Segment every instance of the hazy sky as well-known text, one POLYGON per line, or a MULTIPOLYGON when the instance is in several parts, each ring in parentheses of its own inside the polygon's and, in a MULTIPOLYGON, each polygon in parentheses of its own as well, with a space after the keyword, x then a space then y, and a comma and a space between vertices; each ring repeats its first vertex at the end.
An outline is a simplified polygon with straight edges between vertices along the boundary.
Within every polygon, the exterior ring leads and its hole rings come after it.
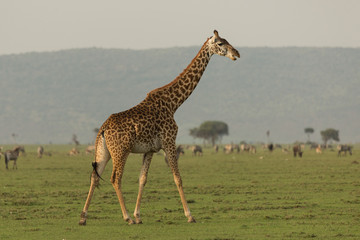
POLYGON ((63 0, 59 1, 43 0, 22 1, 18 0, 0 0, 0 54, 20 53, 34 51, 49 51, 65 49, 90 47, 143 49, 201 45, 211 35, 213 30, 217 29, 222 36, 235 46, 320 46, 343 47, 360 47, 360 0, 213 0, 180 0, 176 1, 166 0, 137 1, 107 0, 63 0))

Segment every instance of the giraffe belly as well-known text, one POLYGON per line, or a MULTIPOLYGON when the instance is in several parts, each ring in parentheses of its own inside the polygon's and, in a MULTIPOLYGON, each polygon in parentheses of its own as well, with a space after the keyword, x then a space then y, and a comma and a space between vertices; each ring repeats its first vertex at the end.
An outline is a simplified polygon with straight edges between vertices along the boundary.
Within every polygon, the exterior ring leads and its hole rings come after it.
POLYGON ((134 145, 134 146, 131 151, 133 153, 141 153, 154 152, 158 152, 161 148, 161 146, 160 141, 156 140, 155 141, 150 143, 148 142, 136 142, 134 145))

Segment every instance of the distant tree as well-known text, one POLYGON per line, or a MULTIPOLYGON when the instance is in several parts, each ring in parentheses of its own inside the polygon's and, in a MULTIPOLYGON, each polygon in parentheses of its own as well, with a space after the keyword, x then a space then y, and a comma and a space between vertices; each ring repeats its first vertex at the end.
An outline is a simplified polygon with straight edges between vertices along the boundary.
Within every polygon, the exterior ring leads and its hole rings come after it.
POLYGON ((76 146, 80 145, 80 143, 77 139, 77 135, 75 134, 73 134, 72 139, 73 143, 74 142, 76 146))
POLYGON ((15 144, 16 144, 16 138, 19 136, 17 134, 13 133, 11 135, 15 144))
POLYGON ((267 130, 266 133, 267 138, 267 142, 269 142, 270 134, 270 130, 267 130))
POLYGON ((310 135, 314 133, 314 129, 310 127, 308 127, 304 129, 305 134, 308 136, 308 142, 310 142, 310 135))
POLYGON ((222 136, 227 135, 228 135, 228 126, 226 123, 219 121, 205 121, 197 128, 190 129, 190 133, 189 134, 195 138, 201 138, 205 140, 205 141, 209 141, 214 146, 216 142, 216 141, 221 140, 222 136))
POLYGON ((336 130, 332 128, 329 128, 325 130, 320 132, 322 139, 323 140, 325 145, 327 146, 327 142, 332 139, 332 140, 336 141, 340 141, 339 136, 339 130, 336 130))

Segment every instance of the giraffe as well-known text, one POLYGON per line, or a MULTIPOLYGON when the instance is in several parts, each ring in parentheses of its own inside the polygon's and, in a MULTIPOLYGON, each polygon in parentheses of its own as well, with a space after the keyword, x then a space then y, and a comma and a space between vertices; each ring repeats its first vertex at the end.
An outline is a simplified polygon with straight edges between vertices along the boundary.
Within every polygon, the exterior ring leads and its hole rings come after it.
POLYGON ((212 55, 216 54, 221 56, 225 56, 233 60, 240 57, 239 52, 234 48, 214 30, 214 35, 208 38, 201 48, 199 52, 183 72, 167 85, 153 90, 149 92, 144 100, 137 105, 125 111, 111 115, 103 124, 99 130, 95 144, 95 160, 92 164, 93 168, 89 192, 83 209, 80 218, 79 225, 86 225, 87 213, 95 188, 98 184, 106 165, 111 157, 113 165, 113 167, 110 179, 118 198, 121 208, 124 220, 130 224, 138 224, 142 223, 140 216, 140 205, 144 187, 147 181, 148 170, 154 153, 162 149, 165 153, 168 159, 172 174, 180 196, 185 215, 189 222, 196 222, 194 217, 191 214, 184 194, 182 181, 178 166, 175 142, 178 128, 174 118, 174 113, 191 94, 197 85, 209 62, 212 55), (139 189, 134 213, 135 221, 130 217, 126 208, 121 187, 121 181, 127 157, 131 153, 143 153, 143 161, 139 178, 139 189))

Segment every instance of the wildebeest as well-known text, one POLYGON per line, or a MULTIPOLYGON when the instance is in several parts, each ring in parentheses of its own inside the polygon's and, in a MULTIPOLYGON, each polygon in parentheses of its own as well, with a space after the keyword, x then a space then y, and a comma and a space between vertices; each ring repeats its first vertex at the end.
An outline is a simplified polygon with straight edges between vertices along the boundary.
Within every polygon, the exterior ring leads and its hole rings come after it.
POLYGON ((202 156, 203 154, 203 152, 201 146, 197 145, 195 145, 191 147, 192 154, 195 156, 202 156))
POLYGON ((271 143, 267 145, 269 151, 272 152, 274 149, 274 145, 271 143))
POLYGON ((294 157, 296 157, 298 153, 299 157, 302 157, 303 151, 302 153, 301 146, 299 145, 294 145, 293 147, 293 151, 294 157))
MULTIPOLYGON (((183 145, 179 145, 176 149, 176 156, 177 160, 179 159, 180 155, 181 155, 185 154, 184 150, 182 146, 183 145)), ((164 151, 165 161, 168 166, 169 166, 168 160, 166 155, 164 151)))
POLYGON ((6 169, 8 169, 8 162, 12 160, 14 161, 13 168, 14 170, 16 166, 16 170, 17 168, 17 164, 16 162, 20 152, 26 153, 23 146, 18 146, 11 150, 7 150, 4 154, 6 169))
POLYGON ((351 156, 352 154, 352 150, 351 148, 353 147, 346 145, 339 145, 337 146, 338 152, 338 157, 341 157, 341 152, 344 152, 344 156, 346 156, 346 152, 348 151, 351 156))

